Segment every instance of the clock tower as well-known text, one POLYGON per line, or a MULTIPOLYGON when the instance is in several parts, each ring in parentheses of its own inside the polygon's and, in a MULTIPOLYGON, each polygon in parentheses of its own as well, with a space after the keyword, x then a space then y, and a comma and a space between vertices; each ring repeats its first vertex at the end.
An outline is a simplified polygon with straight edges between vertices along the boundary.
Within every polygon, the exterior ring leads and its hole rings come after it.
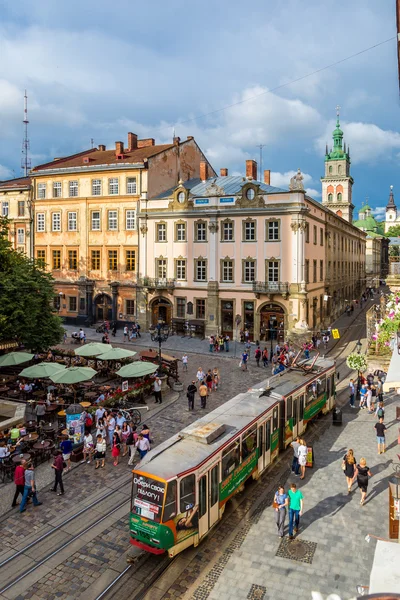
POLYGON ((326 146, 325 161, 325 175, 321 178, 322 186, 322 203, 328 208, 352 224, 354 206, 352 203, 352 187, 354 182, 350 174, 350 148, 346 148, 346 143, 343 144, 343 132, 340 128, 339 115, 340 106, 337 106, 337 118, 336 127, 333 133, 333 148, 328 152, 328 145, 326 146))

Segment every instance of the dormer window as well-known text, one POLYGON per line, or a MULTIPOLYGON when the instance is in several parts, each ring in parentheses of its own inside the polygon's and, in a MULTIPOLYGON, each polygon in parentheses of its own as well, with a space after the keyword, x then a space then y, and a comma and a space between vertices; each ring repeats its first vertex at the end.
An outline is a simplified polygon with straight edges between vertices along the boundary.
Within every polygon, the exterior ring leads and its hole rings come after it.
POLYGON ((180 204, 184 203, 186 199, 186 195, 184 191, 180 191, 177 196, 177 199, 180 204))
POLYGON ((253 188, 249 188, 246 192, 246 198, 251 201, 252 200, 253 200, 255 196, 255 192, 253 188))

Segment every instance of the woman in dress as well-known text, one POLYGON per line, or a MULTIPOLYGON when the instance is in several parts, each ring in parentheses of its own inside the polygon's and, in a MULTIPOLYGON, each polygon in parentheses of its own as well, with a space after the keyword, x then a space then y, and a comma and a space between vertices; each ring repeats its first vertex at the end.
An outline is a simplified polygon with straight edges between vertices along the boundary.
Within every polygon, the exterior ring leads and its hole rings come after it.
POLYGON ((97 436, 96 441, 95 454, 94 459, 95 457, 95 469, 99 468, 101 461, 101 467, 104 468, 105 464, 106 446, 106 442, 105 438, 100 432, 97 436))
POLYGON ((300 479, 304 479, 305 475, 306 462, 307 450, 306 442, 302 439, 301 441, 300 439, 300 445, 298 449, 298 460, 300 467, 301 474, 300 479))
POLYGON ((112 455, 114 459, 114 463, 113 461, 114 466, 117 466, 118 464, 120 452, 121 441, 119 436, 117 432, 115 431, 114 430, 113 436, 112 451, 112 455))
POLYGON ((151 443, 150 436, 150 431, 149 427, 145 424, 143 424, 142 427, 141 433, 143 436, 143 437, 148 439, 149 443, 151 443))
POLYGON ((98 421, 96 433, 96 438, 100 435, 105 439, 107 435, 107 433, 106 426, 105 426, 103 418, 100 418, 98 421))
POLYGON ((127 441, 128 437, 131 431, 131 430, 130 426, 127 421, 124 421, 122 425, 121 435, 123 447, 123 452, 122 456, 126 456, 127 452, 128 454, 127 441))
POLYGON ((351 494, 351 489, 354 477, 355 470, 356 464, 356 460, 352 449, 349 449, 345 456, 343 457, 342 468, 347 480, 348 494, 351 494))
POLYGON ((357 483, 361 493, 361 497, 360 504, 363 505, 365 501, 367 493, 368 485, 368 477, 372 477, 372 473, 370 471, 365 458, 361 458, 359 463, 356 467, 355 473, 353 481, 357 478, 357 483))

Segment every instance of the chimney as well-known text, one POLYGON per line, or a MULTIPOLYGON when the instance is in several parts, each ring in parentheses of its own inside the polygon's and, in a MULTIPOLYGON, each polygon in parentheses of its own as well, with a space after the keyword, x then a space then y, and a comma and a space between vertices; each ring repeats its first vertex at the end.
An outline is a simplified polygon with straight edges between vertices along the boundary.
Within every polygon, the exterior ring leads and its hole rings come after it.
POLYGON ((128 132, 128 149, 131 151, 137 149, 138 146, 137 141, 137 135, 131 132, 128 132))
POLYGON ((208 178, 208 163, 205 161, 200 161, 200 178, 203 182, 207 180, 208 178))
POLYGON ((116 155, 120 155, 124 153, 124 146, 123 142, 119 141, 116 141, 115 146, 116 146, 115 151, 116 149, 116 155))
POLYGON ((99 145, 98 148, 99 151, 104 151, 106 150, 106 146, 104 145, 99 145))
POLYGON ((176 136, 177 137, 173 137, 173 144, 176 146, 178 146, 180 142, 180 137, 176 136))
POLYGON ((246 178, 251 180, 257 180, 257 162, 253 160, 246 160, 246 178))
POLYGON ((142 148, 146 147, 153 146, 155 145, 155 141, 154 138, 148 138, 144 139, 141 139, 137 141, 137 148, 142 148))
POLYGON ((221 168, 220 171, 220 176, 223 177, 227 177, 228 175, 228 169, 226 168, 221 168))
POLYGON ((193 140, 194 138, 194 136, 187 136, 187 140, 193 140))
POLYGON ((270 185, 270 175, 271 171, 269 170, 264 170, 264 183, 268 185, 270 185))

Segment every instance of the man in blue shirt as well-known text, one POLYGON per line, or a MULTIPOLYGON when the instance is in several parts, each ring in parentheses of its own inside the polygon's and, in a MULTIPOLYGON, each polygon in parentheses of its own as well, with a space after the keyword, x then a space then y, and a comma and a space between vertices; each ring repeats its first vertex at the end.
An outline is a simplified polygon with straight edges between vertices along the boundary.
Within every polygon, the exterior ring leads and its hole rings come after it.
POLYGON ((246 351, 242 353, 242 370, 246 370, 247 372, 247 367, 248 355, 246 351))
POLYGON ((119 413, 118 411, 117 415, 116 422, 118 426, 122 428, 123 423, 127 420, 125 418, 120 411, 119 413))
POLYGON ((62 442, 61 441, 60 448, 62 453, 63 459, 67 464, 66 472, 70 470, 71 468, 71 460, 70 460, 73 447, 71 440, 67 437, 65 437, 62 442))
POLYGON ((286 516, 286 512, 289 501, 288 496, 285 492, 283 486, 279 486, 274 498, 275 516, 276 523, 279 537, 284 537, 284 528, 286 516))

